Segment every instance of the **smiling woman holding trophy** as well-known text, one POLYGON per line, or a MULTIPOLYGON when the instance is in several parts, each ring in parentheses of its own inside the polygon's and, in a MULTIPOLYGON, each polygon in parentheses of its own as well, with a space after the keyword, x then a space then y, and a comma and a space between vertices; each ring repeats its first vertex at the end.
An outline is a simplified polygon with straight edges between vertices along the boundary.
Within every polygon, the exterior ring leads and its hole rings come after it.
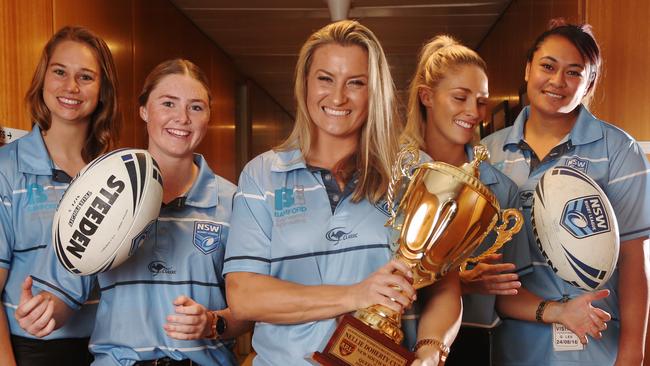
MULTIPOLYGON (((341 21, 324 27, 309 38, 301 50, 296 70, 297 117, 293 132, 282 145, 253 159, 242 172, 235 200, 224 270, 229 304, 235 317, 257 321, 252 345, 258 353, 253 365, 307 365, 312 354, 323 349, 337 325, 336 317, 378 304, 399 315, 417 297, 410 282, 413 272, 406 263, 391 259, 393 252, 391 245, 392 230, 383 226, 390 215, 386 207, 386 195, 391 177, 391 166, 397 154, 399 126, 394 109, 394 87, 384 53, 375 36, 366 28, 354 21, 341 21)), ((421 315, 418 338, 430 340, 432 346, 419 349, 416 362, 435 366, 457 332, 461 309, 457 270, 451 273, 419 297, 430 297, 421 315)), ((346 344, 339 348, 353 353, 358 344, 346 344)))
MULTIPOLYGON (((437 161, 460 167, 475 157, 471 144, 477 125, 485 119, 488 95, 487 66, 477 53, 448 36, 442 35, 434 38, 423 46, 415 73, 410 86, 407 123, 403 136, 404 140, 417 146, 437 161)), ((516 274, 507 272, 516 269, 512 263, 500 263, 501 254, 489 253, 478 263, 461 272, 461 286, 463 294, 463 324, 456 344, 452 348, 449 365, 477 364, 490 365, 489 331, 500 322, 495 309, 495 295, 514 295, 521 285, 516 274)), ((494 195, 502 208, 516 207, 517 187, 509 178, 485 161, 479 165, 480 180, 494 195)), ((479 249, 479 253, 485 251, 493 240, 489 238, 479 249)))

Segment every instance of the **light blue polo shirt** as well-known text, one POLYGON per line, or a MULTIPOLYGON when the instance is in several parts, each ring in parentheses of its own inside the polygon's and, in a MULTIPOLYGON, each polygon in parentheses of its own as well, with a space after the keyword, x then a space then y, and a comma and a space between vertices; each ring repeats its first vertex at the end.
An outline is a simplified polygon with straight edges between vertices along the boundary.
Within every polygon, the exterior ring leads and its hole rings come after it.
MULTIPOLYGON (((567 166, 581 170, 596 181, 610 200, 618 220, 621 242, 650 235, 650 187, 649 182, 650 166, 641 148, 635 140, 623 131, 594 117, 584 106, 580 106, 577 120, 569 134, 541 162, 533 156, 524 141, 524 126, 529 114, 528 106, 521 112, 513 126, 486 137, 483 141, 490 151, 492 164, 512 179, 519 187, 519 199, 526 221, 531 259, 513 257, 519 268, 533 266, 534 270, 521 278, 524 287, 545 299, 559 299, 564 296, 575 297, 585 292, 558 278, 546 263, 535 242, 530 219, 534 190, 543 173, 556 166, 567 166)), ((616 270, 604 288, 611 290, 610 297, 592 304, 612 314, 612 318, 601 340, 591 339, 584 351, 572 351, 554 352, 551 345, 552 325, 506 319, 496 333, 494 354, 497 365, 612 365, 616 357, 620 330, 618 298, 618 270, 616 270)), ((513 246, 507 246, 506 252, 513 246)))
MULTIPOLYGON (((235 195, 230 237, 226 252, 224 274, 232 272, 250 272, 272 276, 282 280, 310 286, 331 285, 351 285, 360 282, 389 261, 392 256, 389 244, 393 229, 384 227, 389 215, 383 203, 371 204, 366 199, 352 204, 350 196, 342 198, 332 213, 324 180, 333 177, 308 169, 299 150, 279 152, 269 151, 250 161, 241 174, 237 194, 235 195)), ((284 324, 256 323, 252 345, 258 353, 253 365, 310 365, 306 360, 314 351, 322 351, 337 325, 334 318, 299 324, 284 324)))
MULTIPOLYGON (((2 296, 2 302, 5 309, 11 334, 31 338, 36 338, 25 331, 17 324, 14 313, 19 303, 22 283, 37 267, 38 260, 50 251, 54 252, 51 242, 52 220, 59 201, 69 184, 55 177, 57 172, 44 144, 39 126, 34 124, 32 131, 23 137, 0 148, 0 247, 0 268, 8 269, 8 276, 2 296)), ((96 306, 90 304, 82 307, 83 300, 74 305, 83 308, 73 316, 65 326, 53 332, 43 339, 79 338, 91 336, 96 306)), ((34 294, 40 291, 34 290, 34 294)))
MULTIPOLYGON (((227 307, 224 292, 224 281, 221 273, 235 186, 212 172, 202 156, 195 155, 195 162, 199 167, 199 174, 187 196, 178 198, 162 208, 159 216, 142 245, 131 258, 115 269, 97 275, 101 289, 101 295, 96 322, 89 347, 95 358, 93 365, 130 365, 139 360, 147 360, 168 357, 178 360, 189 359, 202 365, 237 365, 234 356, 224 343, 207 339, 193 340, 175 340, 166 335, 163 328, 168 315, 174 314, 173 300, 180 295, 185 295, 212 310, 223 309, 227 307)), ((59 286, 68 273, 57 261, 52 249, 48 267, 52 268, 41 281, 40 285, 51 291, 57 287, 65 290, 54 292, 64 300, 71 297, 76 301, 83 301, 81 287, 87 286, 87 281, 77 281, 77 286, 59 286)))

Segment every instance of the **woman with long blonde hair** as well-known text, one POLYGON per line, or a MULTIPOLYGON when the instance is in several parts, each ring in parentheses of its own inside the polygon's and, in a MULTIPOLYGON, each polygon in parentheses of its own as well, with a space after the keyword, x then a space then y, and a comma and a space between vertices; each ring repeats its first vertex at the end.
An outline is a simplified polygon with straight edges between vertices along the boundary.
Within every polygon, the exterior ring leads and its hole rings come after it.
MULTIPOLYGON (((412 276, 407 265, 391 259, 390 230, 384 227, 387 217, 384 205, 392 164, 398 150, 399 123, 395 115, 394 87, 385 56, 377 39, 371 31, 355 21, 339 21, 314 32, 302 47, 296 69, 295 93, 298 107, 294 130, 282 145, 253 159, 242 172, 235 200, 225 267, 228 300, 235 318, 257 321, 252 345, 258 353, 254 365, 289 365, 310 364, 305 360, 314 352, 322 350, 336 326, 336 317, 379 303, 401 313, 417 296, 407 277, 412 276)), ((455 335, 460 313, 460 291, 457 278, 452 275, 429 291, 435 293, 421 317, 417 338, 435 338, 439 344, 450 343, 455 335), (432 308, 450 316, 432 319, 432 308)), ((419 360, 437 364, 442 351, 439 347, 422 347, 417 353, 419 360)))

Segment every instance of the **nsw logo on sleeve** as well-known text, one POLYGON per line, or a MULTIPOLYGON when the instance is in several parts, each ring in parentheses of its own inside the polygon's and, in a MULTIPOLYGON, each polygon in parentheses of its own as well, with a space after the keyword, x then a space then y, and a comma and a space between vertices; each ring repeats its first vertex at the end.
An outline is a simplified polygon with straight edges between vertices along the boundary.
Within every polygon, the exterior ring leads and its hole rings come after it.
POLYGON ((603 202, 599 196, 594 195, 574 199, 566 203, 561 218, 560 225, 573 236, 579 239, 585 238, 590 236, 609 231, 610 229, 609 219, 604 208, 603 202))
POLYGON ((223 225, 211 222, 196 221, 194 227, 193 244, 205 254, 209 254, 217 249, 220 243, 223 229, 223 225))

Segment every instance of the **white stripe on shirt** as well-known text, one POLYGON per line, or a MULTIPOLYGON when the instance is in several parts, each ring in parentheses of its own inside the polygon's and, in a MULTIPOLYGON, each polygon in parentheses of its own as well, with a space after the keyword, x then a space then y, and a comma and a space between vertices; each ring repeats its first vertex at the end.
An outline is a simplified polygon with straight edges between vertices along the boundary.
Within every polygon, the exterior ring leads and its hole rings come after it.
POLYGON ((10 308, 13 308, 14 310, 18 308, 17 307, 19 306, 15 305, 5 302, 3 302, 3 305, 10 308))
POLYGON ((527 160, 523 157, 512 160, 504 160, 503 163, 506 164, 512 164, 523 161, 526 162, 527 160))
POLYGON ((204 222, 207 221, 216 224, 220 224, 226 226, 230 226, 229 223, 223 222, 214 221, 204 218, 189 218, 167 217, 159 217, 158 219, 159 221, 170 222, 187 222, 200 221, 204 222))
MULTIPOLYGON (((173 347, 161 346, 163 345, 148 347, 133 348, 134 351, 139 352, 150 352, 156 349, 172 351, 177 351, 188 352, 199 351, 207 349, 217 349, 222 347, 225 345, 220 342, 216 345, 209 345, 194 347, 181 348, 173 347)), ((95 347, 95 344, 89 344, 89 347, 95 347)))
POLYGON ((650 169, 647 169, 647 170, 634 173, 619 177, 610 181, 609 181, 608 185, 610 185, 616 183, 639 176, 644 175, 650 173, 650 169))
MULTIPOLYGON (((43 190, 48 190, 52 189, 57 190, 65 190, 67 189, 69 185, 59 186, 55 186, 49 185, 51 186, 42 186, 43 190)), ((18 194, 27 193, 27 189, 21 189, 17 190, 15 190, 11 193, 15 195, 18 194)))
MULTIPOLYGON (((246 198, 254 199, 258 200, 265 201, 267 197, 275 197, 275 196, 274 192, 266 191, 263 196, 257 195, 241 192, 236 193, 234 197, 242 196, 246 198)), ((325 188, 321 185, 314 185, 316 186, 308 187, 303 187, 302 190, 305 191, 314 191, 319 189, 323 189, 325 188)), ((299 189, 295 187, 294 187, 294 192, 299 189)))

